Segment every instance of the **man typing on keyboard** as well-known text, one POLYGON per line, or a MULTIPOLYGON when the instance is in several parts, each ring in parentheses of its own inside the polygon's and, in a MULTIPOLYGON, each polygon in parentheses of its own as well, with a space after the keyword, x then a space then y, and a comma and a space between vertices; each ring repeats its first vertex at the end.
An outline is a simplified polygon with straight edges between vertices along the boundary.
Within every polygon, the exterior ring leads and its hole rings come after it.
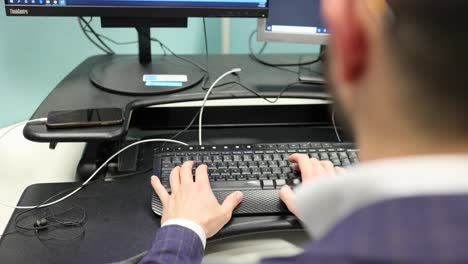
MULTIPOLYGON (((293 154, 287 159, 296 164, 302 178, 302 185, 294 189, 285 184, 280 191, 280 197, 290 211, 303 221, 304 226, 315 241, 306 247, 303 253, 297 256, 262 260, 264 264, 284 263, 468 263, 466 244, 468 239, 468 120, 466 116, 468 97, 467 51, 468 44, 467 1, 379 0, 322 0, 323 15, 332 34, 327 56, 328 75, 337 108, 348 120, 354 132, 362 163, 346 172, 327 161, 320 161, 305 154, 293 154)), ((233 211, 242 202, 243 193, 235 190, 220 205, 211 188, 207 165, 200 165, 192 174, 193 162, 189 161, 173 169, 169 177, 171 191, 170 195, 157 176, 150 181, 163 206, 162 225, 150 250, 140 263, 200 263, 203 258, 206 241, 230 221, 233 211)))

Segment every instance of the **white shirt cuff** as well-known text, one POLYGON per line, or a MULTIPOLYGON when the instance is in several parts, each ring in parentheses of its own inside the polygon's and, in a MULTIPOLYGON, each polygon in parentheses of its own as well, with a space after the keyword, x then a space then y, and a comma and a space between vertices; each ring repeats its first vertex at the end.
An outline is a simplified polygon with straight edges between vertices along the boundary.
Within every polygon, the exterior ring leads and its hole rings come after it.
POLYGON ((205 232, 202 227, 198 224, 190 220, 182 219, 173 219, 166 221, 161 227, 169 226, 172 225, 176 225, 184 227, 189 229, 196 233, 199 237, 203 245, 203 249, 204 247, 205 249, 207 240, 205 232))

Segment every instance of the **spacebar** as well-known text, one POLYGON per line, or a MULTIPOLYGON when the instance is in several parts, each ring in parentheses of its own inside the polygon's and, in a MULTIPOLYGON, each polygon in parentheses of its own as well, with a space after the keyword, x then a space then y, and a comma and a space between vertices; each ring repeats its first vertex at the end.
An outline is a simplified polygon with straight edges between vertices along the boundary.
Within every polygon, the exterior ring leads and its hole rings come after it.
POLYGON ((235 191, 248 190, 262 190, 260 181, 221 181, 219 182, 210 182, 211 187, 214 191, 219 190, 231 190, 235 191))

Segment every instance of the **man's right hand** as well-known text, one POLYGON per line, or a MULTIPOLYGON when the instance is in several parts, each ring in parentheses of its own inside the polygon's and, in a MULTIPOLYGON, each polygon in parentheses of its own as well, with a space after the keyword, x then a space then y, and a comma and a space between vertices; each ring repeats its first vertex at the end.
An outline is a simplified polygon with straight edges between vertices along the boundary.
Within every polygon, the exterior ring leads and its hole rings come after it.
MULTIPOLYGON (((344 169, 336 167, 329 161, 320 161, 314 158, 310 159, 308 155, 302 154, 294 154, 289 157, 289 161, 297 164, 296 170, 301 172, 302 180, 302 184, 308 184, 312 182, 319 177, 332 175, 338 173, 344 172, 344 169)), ((285 185, 280 191, 280 197, 290 211, 299 218, 303 219, 297 209, 296 202, 296 195, 289 186, 285 185)))

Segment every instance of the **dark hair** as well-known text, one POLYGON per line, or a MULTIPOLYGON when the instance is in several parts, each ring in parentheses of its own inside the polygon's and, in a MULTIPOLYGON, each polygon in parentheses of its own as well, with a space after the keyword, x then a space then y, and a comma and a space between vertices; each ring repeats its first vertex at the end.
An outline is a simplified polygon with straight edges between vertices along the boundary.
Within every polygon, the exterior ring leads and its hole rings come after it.
POLYGON ((464 0, 387 0, 394 14, 390 15, 387 37, 390 53, 399 68, 415 86, 410 88, 405 87, 404 96, 413 111, 414 121, 432 129, 428 133, 434 132, 444 136, 451 136, 468 138, 468 78, 468 1, 464 0))

